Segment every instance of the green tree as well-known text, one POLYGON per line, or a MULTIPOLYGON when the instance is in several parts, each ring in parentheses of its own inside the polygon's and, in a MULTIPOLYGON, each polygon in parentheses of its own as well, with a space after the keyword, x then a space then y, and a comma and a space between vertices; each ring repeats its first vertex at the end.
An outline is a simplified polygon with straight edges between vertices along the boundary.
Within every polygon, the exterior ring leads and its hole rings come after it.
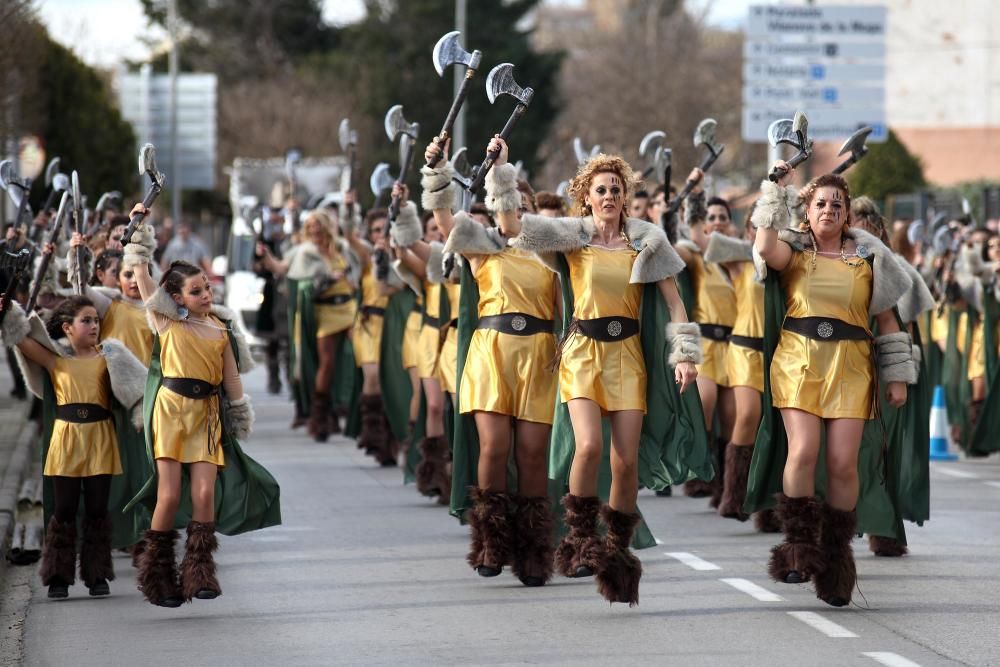
POLYGON ((878 144, 869 144, 869 154, 848 172, 848 180, 853 193, 866 195, 878 201, 885 201, 888 195, 910 193, 926 185, 922 167, 919 158, 910 153, 891 129, 886 142, 878 144))
MULTIPOLYGON (((82 191, 90 196, 89 204, 94 205, 102 192, 113 190, 131 193, 139 188, 139 180, 136 163, 136 139, 131 127, 122 117, 106 84, 93 69, 86 65, 63 46, 48 38, 39 77, 46 83, 41 89, 40 114, 33 128, 43 138, 48 156, 61 158, 61 169, 68 174, 74 169, 79 172, 82 191)), ((40 178, 33 189, 33 203, 37 209, 44 201, 44 184, 40 178)))

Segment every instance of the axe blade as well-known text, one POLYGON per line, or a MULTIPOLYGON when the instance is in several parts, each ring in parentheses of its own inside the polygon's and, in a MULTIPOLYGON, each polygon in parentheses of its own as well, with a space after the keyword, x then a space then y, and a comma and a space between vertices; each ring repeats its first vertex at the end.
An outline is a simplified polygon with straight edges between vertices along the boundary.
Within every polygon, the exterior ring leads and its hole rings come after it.
POLYGON ((386 190, 392 187, 395 180, 389 173, 389 165, 386 163, 379 163, 373 171, 370 177, 369 184, 373 194, 378 198, 386 190))
POLYGON ((451 160, 454 171, 458 174, 464 177, 468 177, 471 171, 471 165, 469 162, 467 148, 463 146, 457 149, 454 153, 451 160))
POLYGON ((54 175, 52 185, 54 191, 63 192, 69 190, 70 186, 70 181, 68 176, 64 173, 58 173, 54 175))
POLYGON ((847 139, 842 146, 838 154, 839 157, 849 153, 855 156, 860 156, 867 152, 866 142, 868 137, 873 131, 872 126, 866 126, 858 130, 847 139))
POLYGON ((808 119, 804 112, 800 111, 796 111, 793 120, 793 130, 798 136, 800 143, 800 149, 808 148, 812 143, 808 138, 808 119))
POLYGON ((799 147, 799 139, 793 128, 793 121, 790 119, 783 119, 772 122, 767 131, 768 141, 773 148, 783 143, 799 147))
POLYGON ((54 178, 59 171, 61 158, 57 156, 52 158, 48 164, 45 171, 45 184, 47 188, 51 188, 54 178))
POLYGON ((665 132, 658 130, 647 133, 642 139, 639 146, 639 155, 649 162, 652 162, 665 144, 667 137, 665 132))
POLYGON ((438 74, 443 77, 447 68, 454 65, 464 65, 471 69, 478 69, 481 56, 480 51, 467 52, 462 46, 460 41, 461 33, 457 31, 451 31, 440 38, 433 49, 432 56, 434 67, 438 74))
POLYGON ((706 118, 699 123, 694 134, 693 140, 695 148, 701 145, 705 146, 715 155, 719 155, 724 148, 724 145, 717 143, 715 137, 715 133, 717 126, 717 120, 710 118, 706 118))
POLYGON ((509 95, 517 100, 520 104, 529 105, 535 91, 530 88, 524 89, 517 84, 513 76, 514 65, 510 63, 503 63, 493 68, 488 75, 486 81, 487 96, 490 103, 495 103, 496 98, 501 95, 509 95))
POLYGON ((395 142, 399 134, 407 124, 403 116, 403 106, 398 104, 391 107, 387 112, 384 118, 384 129, 390 141, 395 142))
POLYGON ((72 196, 74 204, 74 208, 78 209, 83 206, 78 173, 75 169, 71 176, 71 186, 72 196))
POLYGON ((163 186, 165 179, 164 175, 157 170, 155 146, 151 143, 146 143, 141 147, 138 157, 138 170, 140 175, 148 175, 151 181, 159 187, 163 186))
POLYGON ((9 187, 16 182, 17 176, 12 160, 5 160, 0 163, 0 186, 9 193, 13 190, 9 187))
POLYGON ((356 143, 356 134, 350 130, 349 118, 344 118, 340 123, 338 130, 338 136, 340 145, 342 150, 347 151, 349 147, 356 143))

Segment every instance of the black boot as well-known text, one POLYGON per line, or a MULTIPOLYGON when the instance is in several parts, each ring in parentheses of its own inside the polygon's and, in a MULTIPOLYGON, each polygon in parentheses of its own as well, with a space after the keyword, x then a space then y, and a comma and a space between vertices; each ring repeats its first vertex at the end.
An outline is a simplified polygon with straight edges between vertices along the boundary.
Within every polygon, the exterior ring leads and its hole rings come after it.
POLYGON ((825 504, 822 508, 821 526, 819 539, 824 566, 815 578, 815 586, 817 597, 832 606, 841 607, 849 604, 856 581, 856 571, 851 542, 856 534, 857 522, 855 511, 842 511, 825 504))
POLYGON ((778 501, 776 511, 785 533, 785 542, 772 548, 769 566, 769 574, 775 581, 787 583, 800 583, 808 581, 823 569, 823 559, 818 543, 820 516, 820 501, 814 496, 791 498, 782 493, 777 495, 778 501))
POLYGON ((155 605, 172 608, 178 607, 184 602, 179 584, 175 556, 175 544, 178 534, 176 530, 160 531, 150 529, 145 532, 143 538, 147 546, 140 555, 137 576, 138 589, 142 592, 146 600, 155 605))
POLYGON ((222 593, 216 575, 216 567, 213 554, 218 548, 218 542, 215 533, 215 523, 191 521, 187 527, 187 538, 184 557, 180 569, 180 581, 183 599, 189 602, 194 598, 205 600, 214 599, 222 593))
POLYGON ((493 577, 499 575, 505 565, 509 564, 512 558, 514 542, 513 527, 510 520, 511 500, 509 493, 485 490, 478 487, 472 487, 469 494, 473 504, 468 516, 471 533, 470 551, 467 557, 467 563, 482 577, 493 577))
POLYGON ((608 505, 603 505, 601 515, 608 528, 604 544, 605 559, 602 567, 595 572, 599 592, 607 601, 627 603, 630 607, 638 604, 639 596, 638 589, 642 571, 641 563, 630 549, 630 543, 636 527, 640 518, 638 513, 625 513, 615 510, 608 505))
POLYGON ((601 504, 598 497, 584 497, 567 494, 562 500, 565 511, 564 522, 569 530, 556 549, 555 557, 556 567, 563 576, 575 578, 592 576, 603 567, 605 556, 604 544, 597 532, 597 519, 601 504))
POLYGON ((49 598, 59 599, 68 597, 68 587, 75 583, 76 558, 76 523, 61 523, 52 515, 47 526, 42 553, 42 562, 39 574, 43 584, 49 587, 48 594, 49 598))
POLYGON ((90 596, 103 596, 111 594, 108 582, 115 579, 111 550, 111 532, 112 528, 110 516, 106 515, 98 519, 85 519, 83 525, 83 538, 80 554, 80 573, 81 579, 88 588, 90 596))

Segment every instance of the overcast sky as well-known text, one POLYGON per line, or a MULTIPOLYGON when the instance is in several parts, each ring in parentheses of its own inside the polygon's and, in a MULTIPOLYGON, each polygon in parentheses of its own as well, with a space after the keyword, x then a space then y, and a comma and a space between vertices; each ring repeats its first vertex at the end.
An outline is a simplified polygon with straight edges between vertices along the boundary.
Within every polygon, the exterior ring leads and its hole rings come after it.
MULTIPOLYGON (((82 59, 90 64, 107 67, 115 65, 123 59, 141 60, 148 55, 148 50, 141 37, 158 37, 158 32, 148 32, 140 0, 37 0, 40 16, 54 38, 73 49, 82 59)), ((714 24, 738 28, 745 20, 750 0, 687 0, 695 8, 709 7, 709 21, 714 24)), ((324 0, 324 17, 329 23, 340 24, 356 21, 363 14, 363 0, 324 0)), ((542 0, 549 4, 581 5, 585 0, 542 0)))

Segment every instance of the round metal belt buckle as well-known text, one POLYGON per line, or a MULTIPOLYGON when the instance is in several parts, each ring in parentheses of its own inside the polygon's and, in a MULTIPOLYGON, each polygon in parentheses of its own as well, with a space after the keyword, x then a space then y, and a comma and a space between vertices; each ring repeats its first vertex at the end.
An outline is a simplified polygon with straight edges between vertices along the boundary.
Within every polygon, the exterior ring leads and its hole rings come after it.
POLYGON ((827 321, 822 321, 817 327, 817 334, 820 338, 824 339, 828 339, 833 335, 834 331, 833 325, 827 321))
POLYGON ((192 389, 193 393, 198 394, 200 394, 202 389, 200 385, 194 385, 192 389))
POLYGON ((621 335, 623 330, 623 326, 621 322, 617 320, 612 320, 608 325, 607 330, 608 334, 613 337, 617 337, 621 335))
POLYGON ((76 410, 78 419, 87 419, 89 416, 89 409, 84 408, 80 408, 76 410))
POLYGON ((717 340, 723 340, 725 337, 725 330, 721 327, 716 327, 715 332, 717 340))
POLYGON ((511 318, 511 328, 515 331, 519 332, 524 330, 527 325, 527 320, 522 316, 518 315, 511 318))

